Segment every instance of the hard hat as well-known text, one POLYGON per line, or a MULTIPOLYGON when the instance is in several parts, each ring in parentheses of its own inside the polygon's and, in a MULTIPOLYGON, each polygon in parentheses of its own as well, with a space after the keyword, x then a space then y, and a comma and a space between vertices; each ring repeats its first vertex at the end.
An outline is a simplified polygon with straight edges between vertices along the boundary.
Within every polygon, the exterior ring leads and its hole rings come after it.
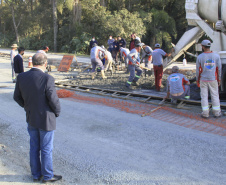
POLYGON ((158 43, 156 43, 155 46, 155 48, 160 48, 160 44, 158 43))
POLYGON ((211 46, 211 42, 208 40, 203 40, 201 43, 202 46, 211 46))

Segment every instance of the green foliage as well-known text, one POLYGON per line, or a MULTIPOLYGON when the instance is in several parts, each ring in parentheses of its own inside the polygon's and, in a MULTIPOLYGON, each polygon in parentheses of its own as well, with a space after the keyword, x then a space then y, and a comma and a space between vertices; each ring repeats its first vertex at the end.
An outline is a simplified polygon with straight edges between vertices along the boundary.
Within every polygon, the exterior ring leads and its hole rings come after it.
POLYGON ((7 35, 5 35, 1 33, 0 34, 0 45, 1 47, 6 46, 8 46, 8 48, 11 44, 12 40, 10 39, 11 37, 7 35))
MULTIPOLYGON (((152 47, 157 42, 163 45, 163 49, 167 50, 171 47, 170 42, 176 43, 185 30, 187 23, 185 17, 184 0, 79 0, 79 6, 75 7, 75 0, 57 0, 57 8, 58 12, 57 17, 58 33, 57 37, 58 49, 64 52, 68 52, 73 53, 74 51, 82 53, 88 53, 89 49, 89 42, 94 35, 100 44, 106 46, 109 34, 115 36, 119 35, 129 43, 131 33, 136 33, 144 42, 152 47)), ((29 49, 39 50, 41 46, 46 45, 53 47, 53 28, 52 1, 48 0, 36 0, 31 2, 31 0, 9 0, 11 6, 15 6, 15 19, 17 24, 22 14, 21 24, 18 28, 20 39, 20 44, 29 49)), ((3 0, 3 6, 0 7, 0 45, 9 47, 15 40, 15 33, 13 25, 11 7, 3 0)))
POLYGON ((61 49, 62 52, 67 52, 72 53, 76 52, 77 53, 82 53, 84 54, 88 52, 89 44, 90 39, 91 41, 91 35, 89 33, 83 32, 79 37, 75 37, 71 40, 69 45, 64 45, 61 49))
POLYGON ((26 49, 30 49, 31 47, 31 43, 30 45, 31 41, 31 38, 29 37, 25 37, 27 38, 21 38, 20 40, 20 44, 19 42, 20 46, 22 46, 26 49))
POLYGON ((140 36, 144 35, 146 31, 142 20, 140 17, 138 12, 136 12, 130 13, 127 9, 123 9, 119 11, 115 11, 113 16, 110 17, 108 21, 110 22, 109 27, 108 29, 115 35, 119 35, 123 37, 124 38, 129 39, 130 35, 135 32, 136 34, 140 36))

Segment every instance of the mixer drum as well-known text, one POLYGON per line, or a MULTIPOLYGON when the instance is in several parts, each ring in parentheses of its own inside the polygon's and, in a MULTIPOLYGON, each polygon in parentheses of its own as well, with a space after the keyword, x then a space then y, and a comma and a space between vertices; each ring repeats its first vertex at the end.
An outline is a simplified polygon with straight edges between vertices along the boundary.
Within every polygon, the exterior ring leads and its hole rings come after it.
POLYGON ((219 19, 218 16, 220 14, 225 26, 226 26, 226 11, 223 10, 226 10, 226 0, 198 0, 198 12, 201 18, 202 18, 209 21, 210 22, 216 23, 219 19), (218 15, 218 10, 219 10, 219 14, 218 15))

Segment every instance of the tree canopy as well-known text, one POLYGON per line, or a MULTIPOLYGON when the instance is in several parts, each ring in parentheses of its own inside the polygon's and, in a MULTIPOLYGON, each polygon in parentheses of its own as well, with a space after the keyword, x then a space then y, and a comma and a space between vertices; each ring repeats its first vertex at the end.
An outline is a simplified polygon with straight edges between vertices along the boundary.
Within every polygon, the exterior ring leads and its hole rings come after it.
POLYGON ((175 43, 185 31, 187 24, 185 17, 184 0, 0 0, 0 45, 3 47, 8 47, 13 43, 17 43, 27 49, 39 49, 44 45, 48 45, 51 50, 62 52, 73 52, 88 53, 89 42, 94 35, 98 43, 107 46, 107 41, 110 34, 114 36, 121 36, 129 43, 131 34, 136 33, 144 43, 153 47, 156 42, 160 43, 165 50, 169 50, 171 46, 171 42, 175 43))

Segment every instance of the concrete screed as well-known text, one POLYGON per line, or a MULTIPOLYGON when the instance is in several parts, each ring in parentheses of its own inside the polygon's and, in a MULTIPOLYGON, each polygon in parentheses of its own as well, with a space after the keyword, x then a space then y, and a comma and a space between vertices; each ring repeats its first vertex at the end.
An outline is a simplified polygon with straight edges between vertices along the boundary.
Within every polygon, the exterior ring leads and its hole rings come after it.
MULTIPOLYGON (((64 180, 55 184, 76 184, 80 185, 107 184, 116 184, 145 185, 160 184, 164 185, 169 184, 226 184, 226 137, 219 136, 190 129, 154 119, 148 116, 143 118, 139 115, 127 113, 121 111, 113 108, 100 105, 96 105, 73 101, 69 98, 65 99, 61 99, 62 112, 59 118, 57 118, 57 129, 55 133, 54 148, 53 156, 55 173, 63 175, 64 180)), ((0 138, 0 184, 16 184, 34 184, 30 175, 29 160, 29 137, 26 129, 25 112, 13 99, 14 84, 11 81, 11 68, 9 58, 4 57, 0 57, 0 138)))

